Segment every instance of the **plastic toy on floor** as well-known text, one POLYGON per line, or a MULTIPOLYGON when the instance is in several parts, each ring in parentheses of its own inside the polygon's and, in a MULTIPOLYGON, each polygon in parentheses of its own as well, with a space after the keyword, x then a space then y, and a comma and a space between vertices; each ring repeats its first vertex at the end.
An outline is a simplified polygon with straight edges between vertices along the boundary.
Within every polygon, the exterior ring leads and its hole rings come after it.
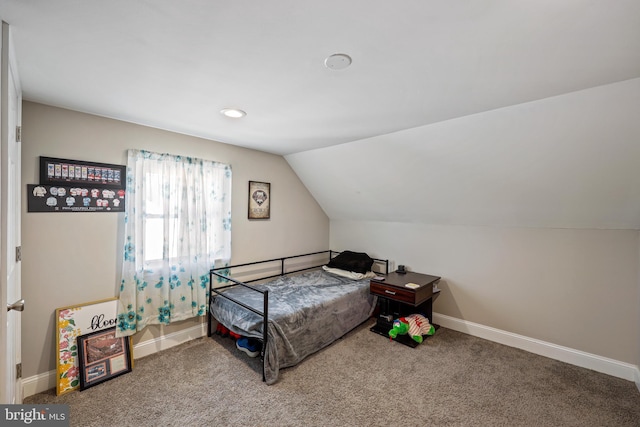
POLYGON ((390 339, 393 340, 399 335, 409 334, 413 340, 421 344, 423 340, 423 335, 434 335, 435 329, 429 322, 427 318, 419 314, 412 314, 407 316, 394 320, 393 327, 389 332, 390 339))
POLYGON ((218 323, 215 334, 225 337, 229 336, 233 339, 239 339, 241 336, 232 331, 231 331, 220 323, 218 323))

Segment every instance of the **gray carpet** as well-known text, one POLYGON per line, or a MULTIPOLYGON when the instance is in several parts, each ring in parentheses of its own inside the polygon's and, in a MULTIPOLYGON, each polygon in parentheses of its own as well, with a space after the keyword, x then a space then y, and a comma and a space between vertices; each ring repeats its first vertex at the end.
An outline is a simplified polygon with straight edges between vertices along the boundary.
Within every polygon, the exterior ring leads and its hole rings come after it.
POLYGON ((54 390, 29 397, 24 403, 65 404, 71 405, 71 426, 405 426, 640 426, 640 393, 634 383, 574 366, 443 328, 414 350, 368 331, 371 322, 367 322, 334 344, 304 360, 301 364, 281 371, 279 381, 270 387, 261 382, 259 358, 251 359, 236 349, 231 339, 218 337, 198 339, 136 361, 132 372, 81 392, 77 391, 57 397, 54 390))

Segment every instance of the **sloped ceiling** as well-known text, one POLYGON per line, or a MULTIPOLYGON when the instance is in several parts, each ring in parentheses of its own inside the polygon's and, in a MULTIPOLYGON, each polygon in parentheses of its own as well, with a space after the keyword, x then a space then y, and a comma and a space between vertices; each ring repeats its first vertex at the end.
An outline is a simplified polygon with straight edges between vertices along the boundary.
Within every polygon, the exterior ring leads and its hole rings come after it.
POLYGON ((477 114, 342 145, 288 155, 287 160, 331 218, 337 220, 361 220, 448 225, 556 228, 640 229, 640 78, 477 114))
POLYGON ((640 77, 640 4, 637 0, 595 1, 590 0, 536 1, 490 0, 406 0, 400 1, 366 0, 301 2, 297 0, 249 1, 165 0, 29 0, 0 0, 0 16, 12 26, 25 99, 194 135, 274 153, 287 154, 339 144, 628 79, 640 77), (337 52, 352 56, 352 66, 341 71, 325 68, 324 59, 337 52), (231 120, 218 114, 224 107, 240 107, 248 113, 242 120, 231 120))
POLYGON ((640 1, 547 0, 522 2, 507 0, 453 1, 431 0, 382 1, 368 0, 302 2, 293 0, 226 2, 217 1, 127 0, 0 0, 0 17, 11 25, 25 99, 284 155, 331 218, 359 218, 446 223, 587 227, 640 228, 638 185, 638 79, 640 75, 640 1), (352 57, 351 67, 336 71, 323 66, 326 57, 341 52, 352 57), (233 120, 218 114, 225 107, 243 108, 248 116, 233 120))

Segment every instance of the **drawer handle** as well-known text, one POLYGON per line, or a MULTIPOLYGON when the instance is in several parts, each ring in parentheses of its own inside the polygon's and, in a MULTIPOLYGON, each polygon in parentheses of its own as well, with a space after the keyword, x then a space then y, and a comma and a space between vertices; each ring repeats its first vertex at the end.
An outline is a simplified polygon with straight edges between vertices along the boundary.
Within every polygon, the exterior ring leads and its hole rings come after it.
POLYGON ((385 290, 385 294, 386 293, 393 295, 396 295, 396 292, 391 291, 387 290, 385 290))

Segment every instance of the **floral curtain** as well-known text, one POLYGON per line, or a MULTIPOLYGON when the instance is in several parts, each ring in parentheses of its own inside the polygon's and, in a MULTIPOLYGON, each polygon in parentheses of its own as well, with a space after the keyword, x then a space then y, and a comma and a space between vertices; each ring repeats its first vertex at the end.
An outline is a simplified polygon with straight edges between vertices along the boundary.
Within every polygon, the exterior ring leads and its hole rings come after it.
POLYGON ((130 335, 150 324, 164 324, 206 314, 208 297, 209 270, 218 263, 226 263, 231 257, 231 167, 223 163, 140 150, 128 150, 127 195, 125 214, 125 235, 121 282, 117 315, 117 336, 130 335))

